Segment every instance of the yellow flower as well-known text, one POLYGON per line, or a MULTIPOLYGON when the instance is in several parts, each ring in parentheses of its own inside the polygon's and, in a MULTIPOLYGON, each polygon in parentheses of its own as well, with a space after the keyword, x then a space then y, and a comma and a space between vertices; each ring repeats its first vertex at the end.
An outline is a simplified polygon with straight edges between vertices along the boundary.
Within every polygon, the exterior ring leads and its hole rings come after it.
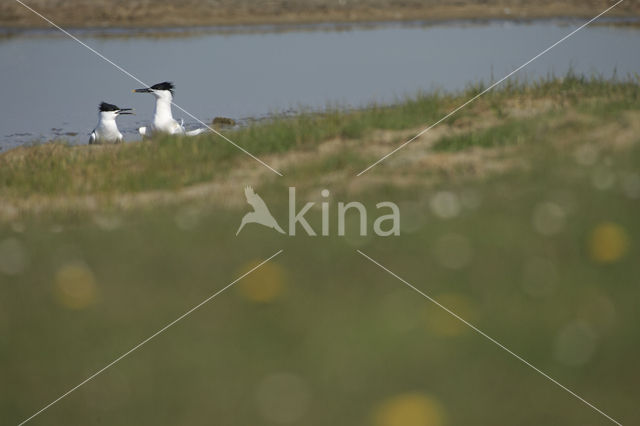
POLYGON ((443 426, 445 423, 445 414, 442 405, 432 397, 421 393, 408 393, 395 396, 382 402, 374 409, 373 416, 373 424, 376 426, 443 426))
POLYGON ((588 246, 590 255, 593 260, 599 263, 614 263, 620 260, 627 252, 630 244, 628 236, 624 228, 614 223, 604 223, 597 226, 592 232, 589 239, 588 246))
MULTIPOLYGON (((272 262, 267 262, 240 280, 237 284, 240 294, 245 298, 253 302, 260 303, 265 303, 272 302, 282 294, 285 288, 286 275, 284 269, 280 266, 272 262)), ((244 266, 241 270, 240 275, 244 274, 262 262, 260 261, 252 261, 244 266)))
POLYGON ((70 309, 78 310, 85 309, 96 301, 97 295, 97 288, 94 276, 91 270, 85 265, 78 263, 69 263, 59 268, 55 275, 54 284, 54 295, 57 301, 63 306, 70 309))

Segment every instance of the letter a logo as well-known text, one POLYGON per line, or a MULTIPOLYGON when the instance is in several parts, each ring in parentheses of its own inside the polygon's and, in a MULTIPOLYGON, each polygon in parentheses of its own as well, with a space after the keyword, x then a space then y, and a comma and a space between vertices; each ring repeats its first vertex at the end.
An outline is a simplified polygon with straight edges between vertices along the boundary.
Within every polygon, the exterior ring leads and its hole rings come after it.
POLYGON ((264 200, 249 186, 245 188, 245 194, 248 204, 253 207, 254 211, 246 214, 242 219, 240 226, 237 231, 236 236, 237 236, 246 224, 253 223, 260 224, 269 228, 274 229, 283 234, 285 233, 271 214, 264 200))

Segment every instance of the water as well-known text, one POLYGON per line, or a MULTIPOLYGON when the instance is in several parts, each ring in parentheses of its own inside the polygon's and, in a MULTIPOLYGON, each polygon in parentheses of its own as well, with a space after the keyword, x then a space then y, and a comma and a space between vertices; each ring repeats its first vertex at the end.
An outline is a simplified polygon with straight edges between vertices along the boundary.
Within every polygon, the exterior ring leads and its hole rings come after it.
MULTIPOLYGON (((216 115, 239 119, 298 109, 302 106, 315 109, 332 105, 358 107, 373 102, 391 102, 404 96, 435 89, 456 90, 480 80, 487 82, 502 77, 580 25, 579 21, 541 21, 532 23, 492 22, 483 24, 455 23, 428 26, 391 24, 329 32, 326 27, 284 32, 228 32, 185 34, 171 32, 168 37, 130 36, 106 37, 85 31, 79 35, 87 43, 144 81, 151 84, 167 80, 175 82, 177 87, 176 103, 207 123, 216 115)), ((61 137, 76 143, 85 143, 97 120, 97 104, 103 100, 124 107, 135 107, 138 115, 120 117, 119 122, 126 139, 137 139, 136 128, 149 122, 153 103, 151 96, 131 93, 139 84, 72 40, 52 32, 36 32, 0 39, 0 74, 3 86, 0 107, 0 150, 27 143, 61 137)), ((588 27, 527 67, 521 75, 533 79, 552 73, 562 75, 572 67, 578 73, 626 76, 640 71, 640 30, 626 27, 588 27)), ((174 109, 175 118, 187 117, 174 109)))

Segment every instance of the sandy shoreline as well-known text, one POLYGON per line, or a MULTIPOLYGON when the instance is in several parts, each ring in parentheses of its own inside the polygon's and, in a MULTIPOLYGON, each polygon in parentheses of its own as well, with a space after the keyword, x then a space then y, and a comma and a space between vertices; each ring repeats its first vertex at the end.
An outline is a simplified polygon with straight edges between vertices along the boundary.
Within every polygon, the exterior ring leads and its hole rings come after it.
MULTIPOLYGON (((61 0, 56 1, 40 0, 24 0, 27 5, 61 26, 77 28, 106 28, 110 27, 131 28, 157 28, 170 27, 255 25, 274 24, 298 24, 332 22, 414 21, 421 20, 434 22, 461 19, 533 19, 563 17, 593 17, 615 3, 607 0, 567 0, 563 1, 543 0, 532 2, 517 0, 465 0, 454 2, 443 0, 412 1, 408 0, 294 0, 262 1, 240 0, 187 0, 179 3, 166 0, 61 0)), ((47 22, 14 0, 0 0, 0 27, 12 29, 33 29, 50 27, 47 22)), ((640 17, 640 2, 626 1, 609 12, 607 17, 640 17)))

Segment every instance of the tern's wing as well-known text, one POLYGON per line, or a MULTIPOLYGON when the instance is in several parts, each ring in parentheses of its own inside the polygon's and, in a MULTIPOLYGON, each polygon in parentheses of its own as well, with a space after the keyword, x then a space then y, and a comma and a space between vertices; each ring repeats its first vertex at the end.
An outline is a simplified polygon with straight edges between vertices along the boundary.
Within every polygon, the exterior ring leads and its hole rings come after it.
POLYGON ((196 136, 200 134, 204 133, 208 130, 205 128, 199 128, 194 130, 188 131, 185 134, 188 136, 196 136))
POLYGON ((169 132, 172 134, 182 135, 185 134, 185 129, 183 125, 183 124, 174 119, 171 131, 169 132))
POLYGON ((96 135, 95 130, 91 132, 89 142, 88 142, 90 145, 96 143, 96 135))

